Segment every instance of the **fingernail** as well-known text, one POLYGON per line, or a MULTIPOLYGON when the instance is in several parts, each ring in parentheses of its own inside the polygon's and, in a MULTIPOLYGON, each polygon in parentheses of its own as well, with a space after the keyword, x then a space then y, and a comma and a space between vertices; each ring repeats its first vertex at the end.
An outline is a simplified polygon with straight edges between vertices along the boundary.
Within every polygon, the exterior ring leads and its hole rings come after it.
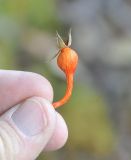
POLYGON ((15 124, 20 130, 22 132, 26 135, 29 136, 33 136, 39 134, 46 126, 46 115, 43 115, 43 113, 41 107, 44 107, 40 105, 42 104, 36 100, 28 100, 22 104, 13 114, 12 116, 12 120, 13 120, 15 124))

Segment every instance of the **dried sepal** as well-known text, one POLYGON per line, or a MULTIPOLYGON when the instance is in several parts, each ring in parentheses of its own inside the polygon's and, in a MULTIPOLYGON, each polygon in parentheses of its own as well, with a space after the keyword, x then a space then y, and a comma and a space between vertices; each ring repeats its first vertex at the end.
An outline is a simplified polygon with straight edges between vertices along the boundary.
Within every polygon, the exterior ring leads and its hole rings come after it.
POLYGON ((72 39, 71 32, 71 27, 68 34, 68 41, 67 46, 70 47, 72 43, 72 39))
POLYGON ((60 51, 59 51, 48 61, 51 61, 59 55, 60 51))
POLYGON ((67 47, 67 46, 61 37, 56 30, 57 45, 59 49, 61 49, 67 47))

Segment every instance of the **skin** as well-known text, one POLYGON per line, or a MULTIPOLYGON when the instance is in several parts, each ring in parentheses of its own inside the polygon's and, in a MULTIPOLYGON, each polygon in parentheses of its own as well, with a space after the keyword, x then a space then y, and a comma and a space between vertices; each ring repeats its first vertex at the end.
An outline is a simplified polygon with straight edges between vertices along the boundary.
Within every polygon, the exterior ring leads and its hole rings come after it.
MULTIPOLYGON (((51 85, 47 79, 46 79, 42 76, 38 74, 29 72, 16 71, 0 70, 0 118, 4 117, 5 114, 6 116, 6 111, 10 109, 24 101, 30 98, 36 99, 37 101, 41 102, 45 99, 49 103, 49 107, 46 108, 50 110, 50 115, 47 115, 50 120, 50 124, 51 122, 53 126, 53 129, 49 139, 43 147, 42 149, 45 151, 49 151, 56 150, 62 147, 65 143, 67 139, 68 135, 67 127, 61 115, 55 111, 52 105, 51 104, 53 100, 53 91, 51 85)), ((30 147, 28 139, 26 141, 22 136, 21 140, 22 142, 27 144, 27 147, 29 146, 30 147)), ((34 145, 34 149, 39 152, 40 152, 39 147, 34 145)), ((24 160, 29 159, 28 157, 28 153, 26 153, 24 158, 22 159, 24 160)), ((32 155, 33 150, 32 148, 26 148, 29 149, 29 150, 32 155)), ((17 157, 18 160, 21 157, 17 157)), ((40 142, 43 143, 45 142, 40 142)))

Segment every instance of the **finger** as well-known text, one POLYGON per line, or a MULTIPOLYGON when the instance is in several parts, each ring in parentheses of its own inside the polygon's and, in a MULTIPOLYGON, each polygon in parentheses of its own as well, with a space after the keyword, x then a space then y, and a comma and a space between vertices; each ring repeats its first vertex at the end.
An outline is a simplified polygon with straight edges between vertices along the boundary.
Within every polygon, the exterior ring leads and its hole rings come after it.
POLYGON ((58 149, 62 147, 66 143, 68 136, 68 130, 65 122, 61 115, 58 113, 57 112, 56 125, 56 126, 53 134, 50 140, 44 149, 44 151, 53 151, 58 149))
POLYGON ((42 76, 38 74, 30 72, 15 71, 1 70, 0 71, 0 105, 1 103, 0 110, 0 114, 1 114, 11 107, 23 100, 33 96, 37 96, 42 97, 49 100, 50 101, 52 101, 53 97, 53 91, 51 85, 48 80, 47 80, 42 76))
POLYGON ((34 160, 39 154, 47 144, 52 136, 53 133, 56 125, 56 113, 54 109, 50 103, 46 100, 42 98, 37 97, 33 97, 18 105, 12 108, 1 116, 0 121, 0 159, 5 160, 9 159, 16 160, 34 160))

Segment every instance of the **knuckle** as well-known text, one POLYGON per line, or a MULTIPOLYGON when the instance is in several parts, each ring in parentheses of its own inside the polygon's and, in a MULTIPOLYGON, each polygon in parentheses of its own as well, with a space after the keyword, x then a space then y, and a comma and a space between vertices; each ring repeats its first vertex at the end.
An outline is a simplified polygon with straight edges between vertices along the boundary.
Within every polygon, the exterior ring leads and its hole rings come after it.
POLYGON ((3 160, 15 160, 17 156, 20 152, 19 151, 19 147, 21 142, 19 137, 13 129, 8 123, 4 121, 0 121, 0 149, 1 147, 0 152, 0 159, 3 160))

